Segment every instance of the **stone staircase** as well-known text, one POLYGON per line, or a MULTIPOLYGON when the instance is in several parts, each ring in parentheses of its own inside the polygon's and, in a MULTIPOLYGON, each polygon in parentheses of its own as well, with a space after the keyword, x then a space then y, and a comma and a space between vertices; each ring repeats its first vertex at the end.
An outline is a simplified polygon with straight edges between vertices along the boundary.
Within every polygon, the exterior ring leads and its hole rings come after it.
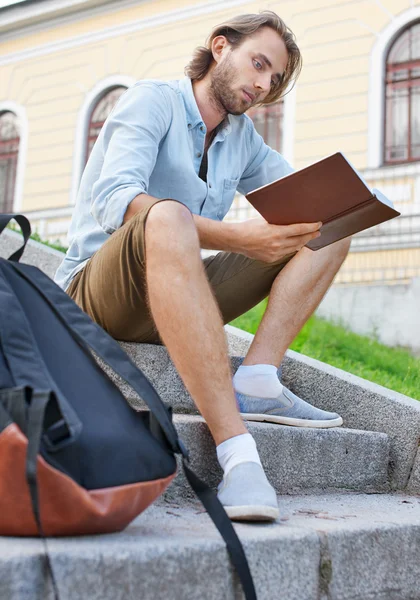
MULTIPOLYGON (((317 430, 249 422, 249 429, 255 438, 267 475, 279 494, 281 517, 275 524, 236 524, 235 528, 243 543, 255 581, 259 600, 420 600, 420 402, 364 380, 289 350, 282 366, 282 379, 293 391, 321 408, 339 412, 343 417, 345 426, 335 429, 317 430)), ((122 599, 221 600, 242 598, 238 580, 230 565, 222 539, 180 472, 166 493, 123 532, 111 535, 49 540, 48 545, 59 584, 61 599, 117 600, 122 599)), ((221 475, 208 429, 184 387, 164 347, 123 343, 122 347, 151 380, 165 401, 173 407, 175 424, 190 451, 192 469, 215 488, 221 475)), ((42 566, 43 543, 36 539, 0 538, 0 600, 52 599, 52 592, 42 566)), ((52 275, 61 260, 62 254, 35 242, 30 242, 23 259, 52 275)), ((253 337, 235 328, 225 326, 233 370, 239 365, 253 337)), ((0 237, 0 256, 8 256, 20 243, 20 236, 11 231, 0 237)), ((134 408, 144 408, 143 400, 104 366, 134 408)))

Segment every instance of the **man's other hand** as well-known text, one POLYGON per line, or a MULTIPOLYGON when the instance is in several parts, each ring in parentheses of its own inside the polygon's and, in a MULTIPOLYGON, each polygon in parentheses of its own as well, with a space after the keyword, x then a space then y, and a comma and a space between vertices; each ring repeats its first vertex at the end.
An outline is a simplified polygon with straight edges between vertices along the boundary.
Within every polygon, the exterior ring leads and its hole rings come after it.
POLYGON ((240 223, 235 224, 235 240, 236 252, 240 253, 250 258, 269 263, 275 262, 290 254, 298 251, 311 240, 321 236, 319 230, 323 223, 305 223, 288 225, 284 226, 278 225, 271 225, 261 218, 257 218, 240 223))

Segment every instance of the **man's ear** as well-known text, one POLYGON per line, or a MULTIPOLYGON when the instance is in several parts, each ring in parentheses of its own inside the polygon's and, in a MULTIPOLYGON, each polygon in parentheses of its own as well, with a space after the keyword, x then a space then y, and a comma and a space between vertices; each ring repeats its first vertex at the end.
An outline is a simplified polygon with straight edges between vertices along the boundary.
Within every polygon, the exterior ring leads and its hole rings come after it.
POLYGON ((213 39, 211 46, 213 57, 217 64, 219 63, 222 57, 227 51, 230 44, 225 36, 219 35, 213 39))

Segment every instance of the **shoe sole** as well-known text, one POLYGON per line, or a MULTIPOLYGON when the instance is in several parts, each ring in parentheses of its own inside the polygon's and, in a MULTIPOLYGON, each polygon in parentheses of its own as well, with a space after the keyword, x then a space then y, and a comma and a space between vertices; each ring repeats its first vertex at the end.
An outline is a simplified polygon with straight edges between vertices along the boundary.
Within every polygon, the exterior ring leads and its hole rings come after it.
POLYGON ((339 417, 335 419, 327 420, 309 420, 294 418, 263 414, 251 413, 239 413, 245 420, 263 422, 267 422, 292 426, 298 427, 317 428, 327 428, 338 427, 343 424, 343 419, 339 417))
POLYGON ((224 506, 226 512, 231 520, 240 521, 275 521, 279 516, 279 512, 278 508, 261 505, 246 505, 242 506, 224 506))

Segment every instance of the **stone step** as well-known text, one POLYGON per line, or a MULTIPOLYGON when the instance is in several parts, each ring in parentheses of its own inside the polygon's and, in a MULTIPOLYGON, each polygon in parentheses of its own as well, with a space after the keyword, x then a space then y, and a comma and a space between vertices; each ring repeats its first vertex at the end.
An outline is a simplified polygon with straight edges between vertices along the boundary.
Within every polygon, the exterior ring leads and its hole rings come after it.
MULTIPOLYGON (((263 466, 270 481, 278 493, 285 494, 333 491, 342 490, 365 492, 384 492, 389 490, 388 468, 389 458, 389 440, 385 434, 340 428, 328 429, 314 429, 291 427, 266 423, 248 422, 247 426, 256 441, 263 466)), ((174 415, 174 422, 181 438, 189 450, 192 469, 215 490, 221 479, 222 473, 217 461, 214 443, 206 424, 201 417, 188 415, 174 415)), ((176 499, 193 497, 193 493, 180 467, 177 477, 166 492, 166 498, 176 499)))
MULTIPOLYGON (((323 409, 337 412, 344 418, 344 428, 386 433, 390 441, 389 477, 392 489, 408 490, 412 493, 420 493, 420 402, 316 360, 289 350, 282 364, 282 380, 291 390, 316 406, 323 409)), ((120 342, 122 347, 134 362, 150 379, 160 394, 164 402, 171 406, 175 412, 186 414, 199 414, 174 366, 165 348, 161 346, 120 342)), ((254 336, 233 327, 225 326, 233 372, 239 366, 254 336)), ((138 409, 144 408, 145 404, 128 385, 119 378, 106 366, 101 364, 131 404, 138 409)))
MULTIPOLYGON (((258 600, 420 600, 420 499, 397 494, 371 495, 346 493, 347 494, 278 497, 282 516, 274 524, 236 524, 235 528, 243 543, 254 579, 258 600)), ((242 597, 238 580, 230 565, 224 543, 210 519, 197 502, 181 505, 160 500, 141 515, 124 531, 116 534, 74 538, 48 539, 48 547, 59 588, 60 600, 197 600, 233 600, 242 597)), ((0 538, 0 598, 7 600, 53 600, 51 585, 46 575, 42 541, 32 538, 0 538)))

